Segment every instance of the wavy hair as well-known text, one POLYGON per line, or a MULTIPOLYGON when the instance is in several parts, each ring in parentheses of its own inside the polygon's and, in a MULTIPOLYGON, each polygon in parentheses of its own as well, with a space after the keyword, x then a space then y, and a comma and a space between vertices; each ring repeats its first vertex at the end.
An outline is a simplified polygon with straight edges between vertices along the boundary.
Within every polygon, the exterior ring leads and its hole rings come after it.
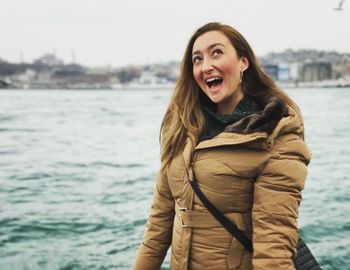
POLYGON ((270 98, 275 97, 280 99, 287 105, 291 106, 301 117, 299 108, 289 96, 277 86, 273 80, 264 72, 260 66, 252 49, 244 37, 236 30, 230 26, 216 22, 212 22, 204 25, 194 32, 187 45, 180 68, 180 73, 167 109, 161 125, 160 133, 161 157, 163 168, 171 162, 172 158, 180 152, 183 148, 188 137, 195 145, 199 136, 205 125, 205 120, 203 110, 203 105, 210 107, 215 110, 216 106, 203 92, 195 80, 193 74, 192 51, 194 43, 198 37, 209 31, 218 31, 224 34, 230 41, 237 53, 238 57, 247 57, 249 64, 242 77, 242 87, 244 95, 252 98, 262 109, 270 98))

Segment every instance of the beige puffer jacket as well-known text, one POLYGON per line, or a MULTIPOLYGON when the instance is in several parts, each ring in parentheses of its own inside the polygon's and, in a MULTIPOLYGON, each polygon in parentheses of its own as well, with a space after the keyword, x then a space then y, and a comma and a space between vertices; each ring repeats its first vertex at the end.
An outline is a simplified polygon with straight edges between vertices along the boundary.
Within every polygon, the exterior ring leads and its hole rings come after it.
POLYGON ((303 138, 303 124, 298 115, 290 108, 282 107, 280 102, 272 100, 262 112, 246 117, 230 126, 223 132, 211 139, 203 141, 195 146, 188 140, 183 152, 174 157, 167 170, 159 174, 144 238, 134 265, 134 270, 155 270, 160 268, 170 244, 171 246, 171 270, 224 270, 228 269, 251 270, 289 270, 294 269, 292 258, 296 253, 296 246, 298 238, 298 227, 297 223, 298 211, 307 171, 307 166, 310 160, 310 154, 303 138), (253 255, 249 252, 215 220, 194 193, 188 181, 193 174, 203 192, 211 202, 243 231, 253 242, 253 255))

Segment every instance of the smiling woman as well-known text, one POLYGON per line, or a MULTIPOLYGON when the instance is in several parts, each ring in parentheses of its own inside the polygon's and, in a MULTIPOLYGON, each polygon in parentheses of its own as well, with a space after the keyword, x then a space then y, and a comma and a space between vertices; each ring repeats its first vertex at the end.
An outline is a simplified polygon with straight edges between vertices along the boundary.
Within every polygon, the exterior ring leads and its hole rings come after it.
POLYGON ((210 22, 198 29, 190 39, 183 59, 179 78, 161 127, 161 138, 162 162, 144 237, 134 266, 135 270, 159 269, 168 250, 172 246, 170 266, 171 270, 228 269, 254 270, 273 269, 295 269, 293 259, 295 255, 299 235, 297 221, 299 206, 310 159, 310 153, 304 141, 303 121, 298 107, 261 69, 250 46, 241 34, 230 26, 210 22), (238 236, 228 232, 212 214, 200 191, 228 220, 235 229, 238 236))
POLYGON ((192 56, 193 62, 193 74, 196 81, 200 87, 210 99, 210 100, 218 105, 217 112, 223 114, 230 114, 237 104, 237 103, 243 96, 241 85, 243 72, 247 69, 249 65, 247 57, 238 57, 236 50, 231 44, 228 38, 222 33, 218 31, 210 31, 200 36, 194 43, 192 56))

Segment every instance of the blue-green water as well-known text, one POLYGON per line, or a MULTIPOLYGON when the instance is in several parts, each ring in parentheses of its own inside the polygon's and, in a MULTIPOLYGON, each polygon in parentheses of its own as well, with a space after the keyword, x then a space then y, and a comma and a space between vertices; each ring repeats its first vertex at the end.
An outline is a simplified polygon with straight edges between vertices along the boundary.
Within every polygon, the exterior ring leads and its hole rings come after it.
MULTIPOLYGON (((7 91, 0 91, 0 269, 29 269, 71 270, 86 269, 130 269, 141 240, 151 200, 152 191, 159 164, 159 153, 158 136, 160 123, 170 95, 169 91, 7 91)), ((304 115, 308 145, 313 154, 300 212, 299 222, 303 236, 324 269, 350 269, 350 217, 349 213, 350 189, 350 89, 292 89, 287 92, 297 101, 304 115)), ((167 270, 168 258, 162 267, 167 270)))

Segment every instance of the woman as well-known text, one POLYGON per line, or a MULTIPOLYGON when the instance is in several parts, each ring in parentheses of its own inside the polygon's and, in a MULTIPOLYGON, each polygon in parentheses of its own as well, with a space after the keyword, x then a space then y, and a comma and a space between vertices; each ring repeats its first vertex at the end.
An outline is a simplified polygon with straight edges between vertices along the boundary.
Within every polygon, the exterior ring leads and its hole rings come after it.
POLYGON ((183 60, 179 78, 161 127, 162 166, 159 174, 145 234, 134 266, 135 270, 159 269, 170 245, 171 249, 170 269, 178 270, 264 269, 294 269, 292 258, 296 253, 296 246, 298 238, 297 216, 310 156, 308 149, 304 142, 304 133, 302 117, 296 104, 261 70, 250 46, 241 34, 229 26, 216 23, 209 23, 198 29, 190 39, 183 60), (253 254, 245 249, 242 244, 232 237, 210 213, 195 194, 189 182, 195 179, 206 197, 248 237, 253 241, 253 254))

